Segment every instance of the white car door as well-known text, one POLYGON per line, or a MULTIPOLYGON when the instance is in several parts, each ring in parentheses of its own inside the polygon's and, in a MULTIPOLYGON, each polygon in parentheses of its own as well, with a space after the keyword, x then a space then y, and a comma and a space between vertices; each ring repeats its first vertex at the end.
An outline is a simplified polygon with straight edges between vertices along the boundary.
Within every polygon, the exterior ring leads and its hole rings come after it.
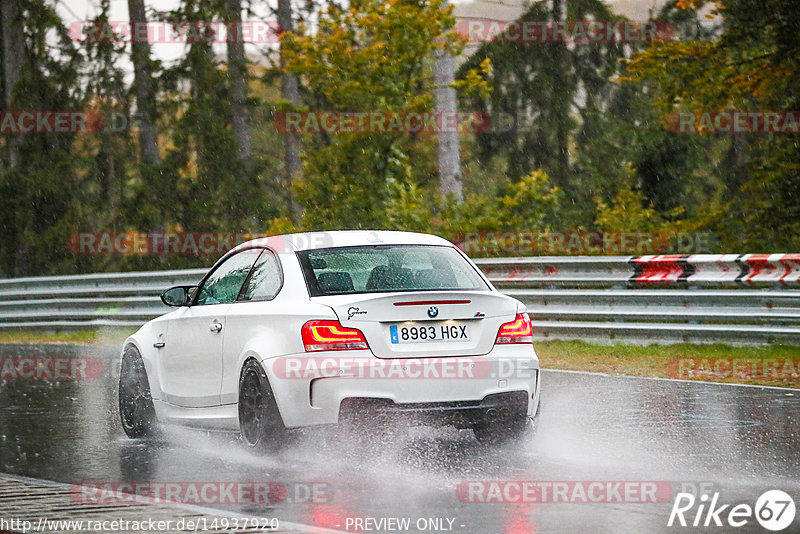
POLYGON ((240 370, 240 356, 251 339, 255 336, 263 336, 273 347, 286 345, 283 335, 297 337, 297 333, 280 327, 291 312, 287 304, 274 301, 283 288, 283 272, 277 255, 271 250, 265 249, 258 258, 239 296, 238 302, 229 307, 226 317, 227 335, 225 336, 223 348, 223 379, 220 400, 222 404, 236 403, 238 396, 238 382, 240 370), (267 328, 268 334, 264 335, 267 328))
POLYGON ((180 308, 170 320, 160 363, 160 374, 165 401, 171 404, 184 407, 205 407, 219 405, 222 379, 222 357, 223 341, 226 334, 225 318, 228 310, 235 301, 252 266, 261 251, 252 249, 240 252, 228 258, 214 269, 202 283, 194 303, 190 306, 180 308))

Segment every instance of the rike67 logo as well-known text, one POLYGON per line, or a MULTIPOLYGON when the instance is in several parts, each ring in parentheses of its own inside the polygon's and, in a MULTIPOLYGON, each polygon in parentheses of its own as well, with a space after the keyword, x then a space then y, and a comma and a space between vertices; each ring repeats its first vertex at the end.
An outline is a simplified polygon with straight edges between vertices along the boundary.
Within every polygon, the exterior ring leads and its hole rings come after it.
POLYGON ((765 492, 757 499, 754 508, 744 502, 736 505, 719 503, 719 492, 715 492, 709 500, 709 494, 703 494, 698 498, 689 493, 678 493, 672 508, 667 526, 696 527, 729 527, 738 528, 749 524, 754 518, 764 529, 775 532, 784 530, 792 524, 795 518, 796 508, 794 501, 786 492, 779 490, 770 490, 765 492))

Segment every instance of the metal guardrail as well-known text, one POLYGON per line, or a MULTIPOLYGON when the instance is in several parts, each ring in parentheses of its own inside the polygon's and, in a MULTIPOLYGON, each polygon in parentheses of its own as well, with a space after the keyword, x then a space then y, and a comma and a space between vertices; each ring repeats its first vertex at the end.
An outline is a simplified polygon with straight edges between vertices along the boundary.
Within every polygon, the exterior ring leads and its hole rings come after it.
MULTIPOLYGON (((615 257, 548 257, 481 259, 476 262, 498 288, 525 303, 533 319, 536 339, 578 339, 643 343, 693 342, 697 343, 718 342, 738 344, 788 343, 800 345, 800 254, 773 254, 769 255, 714 255, 615 257)), ((169 310, 157 297, 163 290, 174 285, 198 283, 205 272, 202 268, 191 270, 98 274, 0 280, 0 329, 31 328, 58 330, 104 327, 134 327, 169 310)))
POLYGON ((526 304, 534 322, 536 339, 576 339, 641 343, 714 342, 741 344, 787 343, 800 345, 800 288, 800 261, 800 254, 739 255, 733 254, 703 255, 622 256, 608 257, 546 257, 483 259, 476 262, 495 285, 526 304))
POLYGON ((115 273, 6 279, 0 280, 0 329, 26 328, 71 329, 102 327, 130 327, 139 326, 148 320, 168 312, 169 308, 160 301, 159 295, 166 289, 175 285, 189 285, 198 283, 205 273, 205 269, 115 273))
POLYGON ((701 287, 800 287, 800 254, 743 254, 695 255, 541 257, 482 259, 476 261, 496 285, 507 287, 587 287, 634 286, 641 287, 670 284, 701 287))

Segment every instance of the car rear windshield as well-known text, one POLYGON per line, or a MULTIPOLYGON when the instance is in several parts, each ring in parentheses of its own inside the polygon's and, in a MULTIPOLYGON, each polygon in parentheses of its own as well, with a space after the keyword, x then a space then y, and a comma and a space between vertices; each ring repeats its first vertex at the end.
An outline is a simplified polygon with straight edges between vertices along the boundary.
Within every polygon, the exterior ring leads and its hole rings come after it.
POLYGON ((457 290, 483 290, 489 288, 473 267, 456 249, 446 246, 412 245, 376 245, 322 249, 299 252, 298 255, 311 296, 412 291, 457 290))

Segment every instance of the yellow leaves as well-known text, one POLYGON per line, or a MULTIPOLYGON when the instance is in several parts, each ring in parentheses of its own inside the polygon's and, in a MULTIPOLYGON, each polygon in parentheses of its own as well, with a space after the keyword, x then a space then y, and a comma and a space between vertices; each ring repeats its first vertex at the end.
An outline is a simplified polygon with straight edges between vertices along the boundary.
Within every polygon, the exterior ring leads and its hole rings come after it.
POLYGON ((490 82, 490 77, 492 73, 492 65, 490 57, 485 57, 477 68, 470 69, 461 79, 454 82, 453 87, 459 90, 466 95, 475 94, 483 98, 487 98, 491 95, 492 86, 490 82))
POLYGON ((479 70, 485 77, 489 77, 493 71, 491 59, 490 57, 485 57, 479 65, 479 70))
POLYGON ((684 42, 674 41, 652 46, 636 55, 627 65, 628 75, 623 81, 646 82, 655 89, 656 103, 661 113, 666 115, 681 101, 701 107, 724 107, 729 97, 725 95, 738 86, 728 79, 738 73, 727 71, 729 60, 715 42, 693 41, 684 42))
POLYGON ((301 231, 301 228, 296 225, 289 217, 277 217, 276 218, 270 219, 267 224, 268 232, 267 230, 268 235, 283 235, 295 233, 301 231))
MULTIPOLYGON (((678 0, 675 5, 679 8, 687 10, 694 10, 701 6, 704 2, 704 0, 678 0)), ((713 3, 717 5, 719 8, 723 7, 723 0, 713 0, 713 3)))
POLYGON ((330 8, 319 14, 319 30, 316 34, 286 38, 283 52, 287 69, 300 75, 311 90, 322 96, 327 105, 336 109, 361 110, 409 108, 408 102, 429 82, 430 74, 427 70, 433 50, 437 48, 451 50, 454 42, 445 33, 453 24, 450 6, 444 8, 437 2, 410 2, 406 0, 359 0, 351 2, 347 11, 330 8), (444 35, 446 39, 436 39, 444 35))
POLYGON ((605 231, 653 231, 657 225, 657 213, 653 208, 643 208, 644 196, 641 192, 621 187, 610 206, 597 197, 595 197, 598 213, 596 224, 605 231))
POLYGON ((492 217, 495 221, 502 221, 502 225, 506 227, 545 230, 548 226, 548 221, 551 221, 561 199, 562 193, 560 188, 551 184, 550 179, 546 172, 541 169, 537 169, 524 176, 518 181, 508 185, 503 196, 498 199, 497 210, 492 217))

